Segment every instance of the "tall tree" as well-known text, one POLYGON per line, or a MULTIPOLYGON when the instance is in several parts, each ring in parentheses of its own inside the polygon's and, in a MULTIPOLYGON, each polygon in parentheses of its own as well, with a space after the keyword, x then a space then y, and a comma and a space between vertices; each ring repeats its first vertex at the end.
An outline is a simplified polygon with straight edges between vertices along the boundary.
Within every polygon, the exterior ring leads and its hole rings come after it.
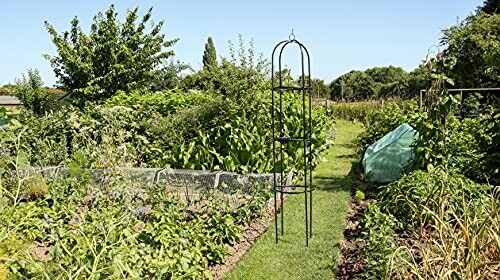
POLYGON ((476 11, 478 14, 482 12, 489 14, 496 14, 500 13, 500 0, 485 0, 482 6, 478 7, 476 11))
POLYGON ((138 23, 138 8, 127 12, 126 17, 123 23, 118 20, 114 5, 111 5, 107 11, 98 13, 93 19, 90 34, 86 34, 82 31, 77 16, 71 21, 71 30, 58 34, 52 25, 46 21, 45 25, 58 51, 58 56, 44 55, 50 62, 58 79, 59 86, 71 94, 77 104, 82 105, 86 101, 100 101, 110 97, 119 90, 129 91, 139 89, 150 89, 160 79, 164 62, 174 54, 172 50, 166 51, 165 49, 175 44, 178 40, 165 40, 165 35, 161 33, 163 21, 156 24, 150 22, 152 10, 151 7, 138 23), (147 31, 147 26, 151 26, 151 30, 147 31))
POLYGON ((456 87, 495 87, 500 86, 500 14, 493 14, 481 13, 476 16, 471 16, 467 18, 459 24, 443 31, 444 35, 441 41, 447 47, 444 53, 446 56, 456 58, 456 64, 452 67, 450 75, 455 81, 456 87))
POLYGON ((217 66, 218 65, 215 47, 213 41, 211 37, 208 37, 207 43, 205 44, 205 48, 202 60, 203 60, 203 65, 205 69, 209 70, 217 66))

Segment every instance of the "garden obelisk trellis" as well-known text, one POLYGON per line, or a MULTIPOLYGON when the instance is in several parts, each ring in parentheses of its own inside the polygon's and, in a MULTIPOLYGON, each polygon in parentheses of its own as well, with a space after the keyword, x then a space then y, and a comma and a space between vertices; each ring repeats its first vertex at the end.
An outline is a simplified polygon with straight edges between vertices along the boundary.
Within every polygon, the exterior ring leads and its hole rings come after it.
POLYGON ((296 40, 292 30, 288 40, 283 41, 277 44, 273 50, 272 55, 271 69, 272 81, 272 115, 274 184, 274 205, 276 236, 276 243, 278 243, 278 195, 280 201, 279 208, 281 215, 281 234, 284 235, 284 213, 283 194, 304 194, 305 224, 306 246, 308 246, 309 238, 312 237, 312 192, 315 188, 312 184, 312 145, 314 140, 311 135, 312 131, 312 108, 311 95, 312 89, 310 71, 310 58, 307 50, 302 43, 296 40), (282 56, 285 49, 291 46, 297 46, 300 50, 301 80, 296 84, 291 84, 284 81, 282 65, 282 56), (301 127, 299 135, 289 135, 285 129, 284 124, 284 119, 287 113, 283 105, 283 101, 284 95, 288 95, 288 98, 301 98, 302 102, 302 109, 300 123, 301 127), (284 181, 284 175, 285 171, 289 171, 293 160, 296 164, 299 161, 304 161, 301 170, 293 170, 303 176, 302 183, 287 185, 284 181), (302 155, 289 155, 286 147, 290 145, 302 145, 303 151, 302 155), (276 78, 275 67, 275 55, 278 55, 278 73, 276 78))

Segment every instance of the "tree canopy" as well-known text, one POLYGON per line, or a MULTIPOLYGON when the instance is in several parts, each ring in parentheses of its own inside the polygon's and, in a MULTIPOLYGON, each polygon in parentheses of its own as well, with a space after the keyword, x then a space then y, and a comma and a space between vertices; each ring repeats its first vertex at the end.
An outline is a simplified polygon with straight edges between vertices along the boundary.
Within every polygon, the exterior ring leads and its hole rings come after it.
POLYGON ((22 74, 20 78, 16 80, 16 84, 13 88, 13 92, 18 99, 23 102, 24 108, 30 111, 36 115, 42 115, 46 112, 56 108, 56 97, 49 92, 48 88, 43 87, 43 82, 38 70, 39 69, 28 69, 27 75, 22 74))
POLYGON ((162 33, 163 20, 157 24, 151 23, 152 9, 151 7, 139 22, 138 8, 127 11, 124 23, 119 21, 113 4, 104 13, 100 12, 94 17, 89 35, 84 33, 76 16, 71 22, 71 30, 59 34, 49 22, 45 22, 46 27, 59 54, 55 56, 45 55, 52 65, 60 87, 71 94, 77 104, 82 104, 86 101, 99 101, 110 97, 119 90, 129 91, 139 89, 150 89, 161 79, 162 71, 166 60, 174 54, 172 50, 164 50, 175 44, 177 39, 167 41, 162 33), (151 26, 148 32, 147 25, 151 26))
POLYGON ((455 80, 455 85, 459 87, 495 87, 500 85, 500 14, 495 14, 481 13, 469 17, 460 23, 445 30, 441 43, 446 46, 445 55, 456 59, 456 63, 451 70, 450 76, 455 80))
POLYGON ((419 90, 425 88, 430 77, 424 68, 418 68, 409 73, 400 67, 390 66, 386 67, 375 67, 362 71, 352 71, 341 76, 334 80, 330 85, 331 92, 330 94, 332 99, 339 100, 343 99, 348 101, 363 100, 367 99, 395 97, 409 98, 417 96, 419 90))
POLYGON ((482 12, 489 14, 496 14, 500 13, 500 0, 485 0, 482 6, 478 7, 477 12, 478 14, 482 12))

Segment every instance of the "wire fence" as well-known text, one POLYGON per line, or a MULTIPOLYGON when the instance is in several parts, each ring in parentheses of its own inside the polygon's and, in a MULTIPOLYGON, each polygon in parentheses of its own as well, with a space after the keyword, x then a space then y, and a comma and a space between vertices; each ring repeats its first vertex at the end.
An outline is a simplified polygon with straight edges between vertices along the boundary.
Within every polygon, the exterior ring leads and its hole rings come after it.
MULTIPOLYGON (((89 176, 96 184, 105 184, 118 180, 128 180, 132 182, 147 184, 156 184, 160 186, 164 186, 168 189, 174 192, 188 192, 194 194, 214 189, 225 193, 229 193, 239 191, 250 193, 257 188, 267 188, 272 189, 273 183, 273 173, 259 174, 240 174, 232 172, 218 171, 189 170, 175 169, 151 168, 120 168, 98 169, 80 169, 76 170, 63 167, 47 167, 45 168, 28 168, 18 169, 19 175, 23 177, 39 174, 45 178, 55 178, 75 175, 84 176, 89 176)), ((283 178, 283 183, 291 184, 293 178, 293 174, 291 171, 286 178, 283 178)), ((278 182, 282 180, 277 173, 277 178, 278 182)))

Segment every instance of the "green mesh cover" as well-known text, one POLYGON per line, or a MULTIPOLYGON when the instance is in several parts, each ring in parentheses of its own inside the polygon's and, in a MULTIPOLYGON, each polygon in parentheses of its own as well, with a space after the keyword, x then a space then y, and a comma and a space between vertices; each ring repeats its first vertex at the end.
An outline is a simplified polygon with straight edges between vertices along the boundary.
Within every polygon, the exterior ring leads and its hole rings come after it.
POLYGON ((418 132, 409 125, 405 123, 400 126, 383 137, 367 148, 362 162, 367 180, 372 182, 385 183, 397 180, 401 175, 402 171, 412 162, 414 156, 412 144, 418 139, 418 132))

